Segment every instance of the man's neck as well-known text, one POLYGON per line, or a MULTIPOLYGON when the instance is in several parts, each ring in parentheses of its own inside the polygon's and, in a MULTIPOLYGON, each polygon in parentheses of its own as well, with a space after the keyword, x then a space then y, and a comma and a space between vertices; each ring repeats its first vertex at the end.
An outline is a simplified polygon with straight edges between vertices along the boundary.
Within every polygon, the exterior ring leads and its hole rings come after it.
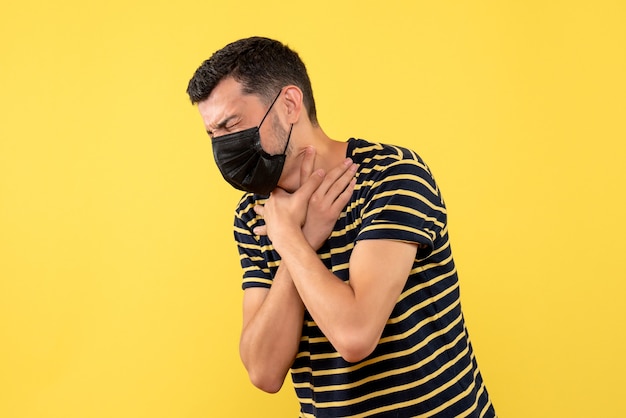
POLYGON ((347 142, 334 140, 327 136, 322 131, 320 136, 313 145, 316 151, 315 169, 322 169, 327 172, 339 165, 346 158, 347 146, 348 146, 347 142))
POLYGON ((346 157, 348 143, 344 141, 337 141, 327 136, 319 126, 313 127, 309 125, 309 129, 304 132, 297 132, 297 138, 304 138, 293 143, 292 156, 291 160, 284 168, 282 180, 279 184, 280 187, 290 192, 294 192, 301 184, 300 173, 300 166, 306 147, 311 147, 315 150, 314 165, 313 170, 322 169, 326 172, 330 171, 341 164, 346 157))

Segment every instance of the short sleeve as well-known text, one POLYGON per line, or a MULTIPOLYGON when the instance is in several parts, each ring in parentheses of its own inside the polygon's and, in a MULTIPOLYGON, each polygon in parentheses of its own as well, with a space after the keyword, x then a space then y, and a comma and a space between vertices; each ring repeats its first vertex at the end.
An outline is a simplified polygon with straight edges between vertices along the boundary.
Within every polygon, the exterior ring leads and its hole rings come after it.
POLYGON ((263 225, 263 220, 254 212, 253 207, 257 202, 250 194, 245 196, 240 202, 235 213, 234 222, 234 236, 237 247, 239 253, 243 276, 242 285, 243 289, 254 287, 262 287, 267 288, 271 287, 272 281, 272 274, 266 258, 269 241, 253 234, 252 230, 257 226, 263 225))
POLYGON ((419 159, 410 159, 404 158, 378 169, 376 176, 372 178, 362 216, 362 223, 357 240, 376 239, 388 239, 421 244, 418 253, 418 259, 425 259, 433 250, 437 239, 446 228, 447 216, 445 205, 435 182, 427 166, 419 159))

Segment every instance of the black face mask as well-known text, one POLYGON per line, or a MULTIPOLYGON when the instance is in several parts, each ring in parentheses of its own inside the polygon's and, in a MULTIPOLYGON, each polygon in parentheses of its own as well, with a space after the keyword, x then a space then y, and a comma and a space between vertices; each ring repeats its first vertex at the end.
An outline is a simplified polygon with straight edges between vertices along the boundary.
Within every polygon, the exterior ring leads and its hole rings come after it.
POLYGON ((264 116, 259 126, 212 138, 213 155, 216 163, 222 175, 227 182, 237 189, 267 196, 277 185, 285 162, 286 152, 290 137, 293 124, 291 126, 284 151, 277 155, 270 155, 263 150, 260 140, 260 127, 280 95, 280 91, 264 116))

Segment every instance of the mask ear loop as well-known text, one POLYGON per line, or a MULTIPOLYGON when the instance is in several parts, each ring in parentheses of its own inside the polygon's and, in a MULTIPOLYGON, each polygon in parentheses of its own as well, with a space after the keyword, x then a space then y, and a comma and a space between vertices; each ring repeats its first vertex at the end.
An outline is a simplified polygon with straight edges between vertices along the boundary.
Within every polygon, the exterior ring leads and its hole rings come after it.
POLYGON ((284 150, 283 149, 282 155, 286 155, 286 152, 289 144, 292 131, 293 127, 293 124, 291 124, 290 129, 288 136, 288 137, 284 150))
POLYGON ((266 113, 258 126, 259 130, 261 126, 271 110, 273 106, 279 97, 282 92, 282 88, 274 99, 271 104, 266 113))

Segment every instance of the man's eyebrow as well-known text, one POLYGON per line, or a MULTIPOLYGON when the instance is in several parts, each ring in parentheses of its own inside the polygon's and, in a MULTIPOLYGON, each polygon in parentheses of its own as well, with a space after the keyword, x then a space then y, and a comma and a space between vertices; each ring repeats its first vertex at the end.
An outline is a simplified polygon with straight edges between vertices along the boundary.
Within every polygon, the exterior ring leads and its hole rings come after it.
POLYGON ((238 115, 234 114, 225 118, 221 121, 216 124, 209 127, 206 131, 208 135, 212 138, 213 138, 213 132, 217 130, 224 129, 229 123, 231 121, 234 119, 238 118, 238 115))
POLYGON ((229 122, 238 117, 239 116, 234 114, 225 118, 221 121, 216 124, 212 127, 212 130, 216 130, 223 129, 227 126, 229 122))

